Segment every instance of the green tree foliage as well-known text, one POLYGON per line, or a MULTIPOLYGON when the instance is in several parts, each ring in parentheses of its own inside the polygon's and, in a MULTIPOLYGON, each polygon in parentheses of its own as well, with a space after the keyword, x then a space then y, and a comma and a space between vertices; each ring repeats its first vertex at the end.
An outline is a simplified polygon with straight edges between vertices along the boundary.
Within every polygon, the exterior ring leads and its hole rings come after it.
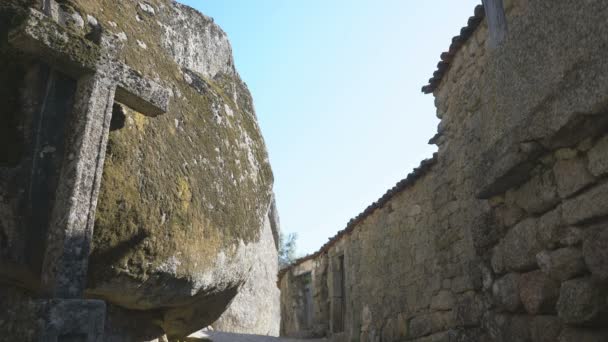
POLYGON ((296 259, 296 247, 297 233, 291 233, 287 235, 281 232, 279 238, 279 247, 278 260, 280 269, 287 267, 293 263, 296 259))

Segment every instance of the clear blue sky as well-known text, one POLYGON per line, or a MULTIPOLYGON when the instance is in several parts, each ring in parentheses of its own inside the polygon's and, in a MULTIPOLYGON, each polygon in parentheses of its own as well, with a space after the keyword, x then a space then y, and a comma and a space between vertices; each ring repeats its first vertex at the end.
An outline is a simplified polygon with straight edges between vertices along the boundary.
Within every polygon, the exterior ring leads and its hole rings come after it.
POLYGON ((258 118, 268 147, 275 178, 275 188, 283 231, 298 233, 298 254, 303 255, 315 251, 354 217, 410 172, 423 159, 430 157, 436 148, 426 144, 436 131, 437 123, 432 95, 422 95, 420 89, 434 72, 440 53, 448 48, 452 38, 466 22, 480 0, 448 0, 426 1, 400 0, 181 0, 187 4, 214 18, 228 35, 232 43, 237 69, 253 94, 258 118))

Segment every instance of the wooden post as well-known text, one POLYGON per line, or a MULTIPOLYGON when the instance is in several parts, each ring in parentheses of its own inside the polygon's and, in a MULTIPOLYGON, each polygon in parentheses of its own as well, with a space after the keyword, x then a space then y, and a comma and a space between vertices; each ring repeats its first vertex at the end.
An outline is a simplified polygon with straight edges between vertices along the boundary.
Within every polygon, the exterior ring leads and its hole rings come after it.
POLYGON ((489 31, 489 45, 491 48, 495 48, 501 45, 506 40, 508 31, 506 16, 502 0, 483 0, 489 31))

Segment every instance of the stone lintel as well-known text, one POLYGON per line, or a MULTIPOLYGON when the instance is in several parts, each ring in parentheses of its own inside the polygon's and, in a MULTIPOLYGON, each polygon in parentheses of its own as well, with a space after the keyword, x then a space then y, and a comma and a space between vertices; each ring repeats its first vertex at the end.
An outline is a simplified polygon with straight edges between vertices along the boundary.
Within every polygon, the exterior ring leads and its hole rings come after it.
POLYGON ((92 42, 81 37, 70 30, 58 24, 40 11, 30 8, 24 22, 21 26, 10 33, 9 41, 12 46, 43 61, 53 67, 77 79, 81 74, 94 72, 101 57, 101 48, 92 42))
POLYGON ((480 189, 477 194, 477 198, 482 199, 487 199, 504 192, 509 189, 522 184, 529 178, 529 174, 535 166, 535 160, 541 156, 544 151, 543 146, 533 141, 517 144, 513 144, 511 140, 520 141, 524 140, 519 130, 511 135, 504 137, 482 154, 480 161, 474 168, 478 174, 485 174, 479 180, 477 186, 480 189))
POLYGON ((500 194, 508 190, 524 183, 535 166, 534 161, 534 157, 538 157, 538 154, 525 154, 516 152, 512 152, 504 155, 502 155, 502 159, 498 160, 489 161, 486 167, 480 167, 479 169, 486 171, 485 175, 488 176, 479 185, 479 190, 477 194, 477 198, 482 199, 487 199, 500 194))
MULTIPOLYGON (((12 46, 39 59, 54 68, 76 79, 87 73, 92 73, 102 68, 117 84, 116 97, 118 101, 147 116, 157 116, 167 112, 170 94, 167 89, 155 82, 144 78, 140 73, 121 63, 111 60, 117 56, 105 56, 105 50, 110 50, 120 44, 114 40, 108 43, 105 49, 71 31, 57 23, 50 17, 35 9, 29 9, 28 15, 22 26, 12 32, 9 38, 12 46)), ((112 55, 117 51, 108 51, 112 55)))
POLYGON ((117 80, 116 100, 124 104, 142 114, 148 116, 157 116, 166 113, 168 109, 170 94, 168 90, 157 83, 153 81, 145 79, 142 75, 128 66, 120 63, 116 68, 117 80))
POLYGON ((39 337, 37 341, 46 342, 60 342, 67 341, 90 342, 103 342, 104 329, 106 310, 106 306, 104 302, 100 300, 82 300, 78 299, 66 300, 61 300, 53 299, 51 300, 42 300, 35 303, 41 319, 38 320, 39 337))

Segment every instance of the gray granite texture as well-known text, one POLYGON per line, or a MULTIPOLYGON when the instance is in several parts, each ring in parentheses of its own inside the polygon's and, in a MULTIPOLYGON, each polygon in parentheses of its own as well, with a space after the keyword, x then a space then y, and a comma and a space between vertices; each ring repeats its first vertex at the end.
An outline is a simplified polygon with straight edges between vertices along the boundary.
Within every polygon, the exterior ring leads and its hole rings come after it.
POLYGON ((280 274, 283 336, 326 336, 333 341, 604 341, 607 335, 606 235, 608 211, 606 167, 608 123, 608 64, 604 53, 608 50, 608 3, 599 2, 504 0, 508 29, 506 38, 498 44, 488 44, 488 27, 485 18, 471 33, 464 29, 450 51, 443 54, 443 76, 434 89, 437 116, 441 119, 438 135, 431 140, 439 149, 432 166, 418 169, 350 223, 320 251, 280 274), (309 283, 301 281, 307 273, 312 279, 312 296, 307 297, 309 283))
MULTIPOLYGON (((104 300, 107 305, 106 334, 111 341, 144 341, 166 334, 172 338, 181 338, 216 321, 230 304, 240 308, 230 326, 277 334, 278 294, 276 287, 276 237, 278 227, 272 193, 273 178, 250 93, 234 68, 231 48, 225 33, 209 18, 188 7, 167 0, 146 2, 72 0, 59 2, 10 0, 0 3, 0 59, 7 72, 0 73, 0 97, 5 105, 0 115, 10 124, 3 130, 0 165, 0 273, 8 292, 25 291, 24 301, 43 297, 76 298, 83 297, 104 300), (260 309, 259 297, 239 293, 265 293, 264 306, 274 307, 263 320, 238 321, 260 309)), ((0 324, 11 324, 8 319, 0 318, 0 324)))

